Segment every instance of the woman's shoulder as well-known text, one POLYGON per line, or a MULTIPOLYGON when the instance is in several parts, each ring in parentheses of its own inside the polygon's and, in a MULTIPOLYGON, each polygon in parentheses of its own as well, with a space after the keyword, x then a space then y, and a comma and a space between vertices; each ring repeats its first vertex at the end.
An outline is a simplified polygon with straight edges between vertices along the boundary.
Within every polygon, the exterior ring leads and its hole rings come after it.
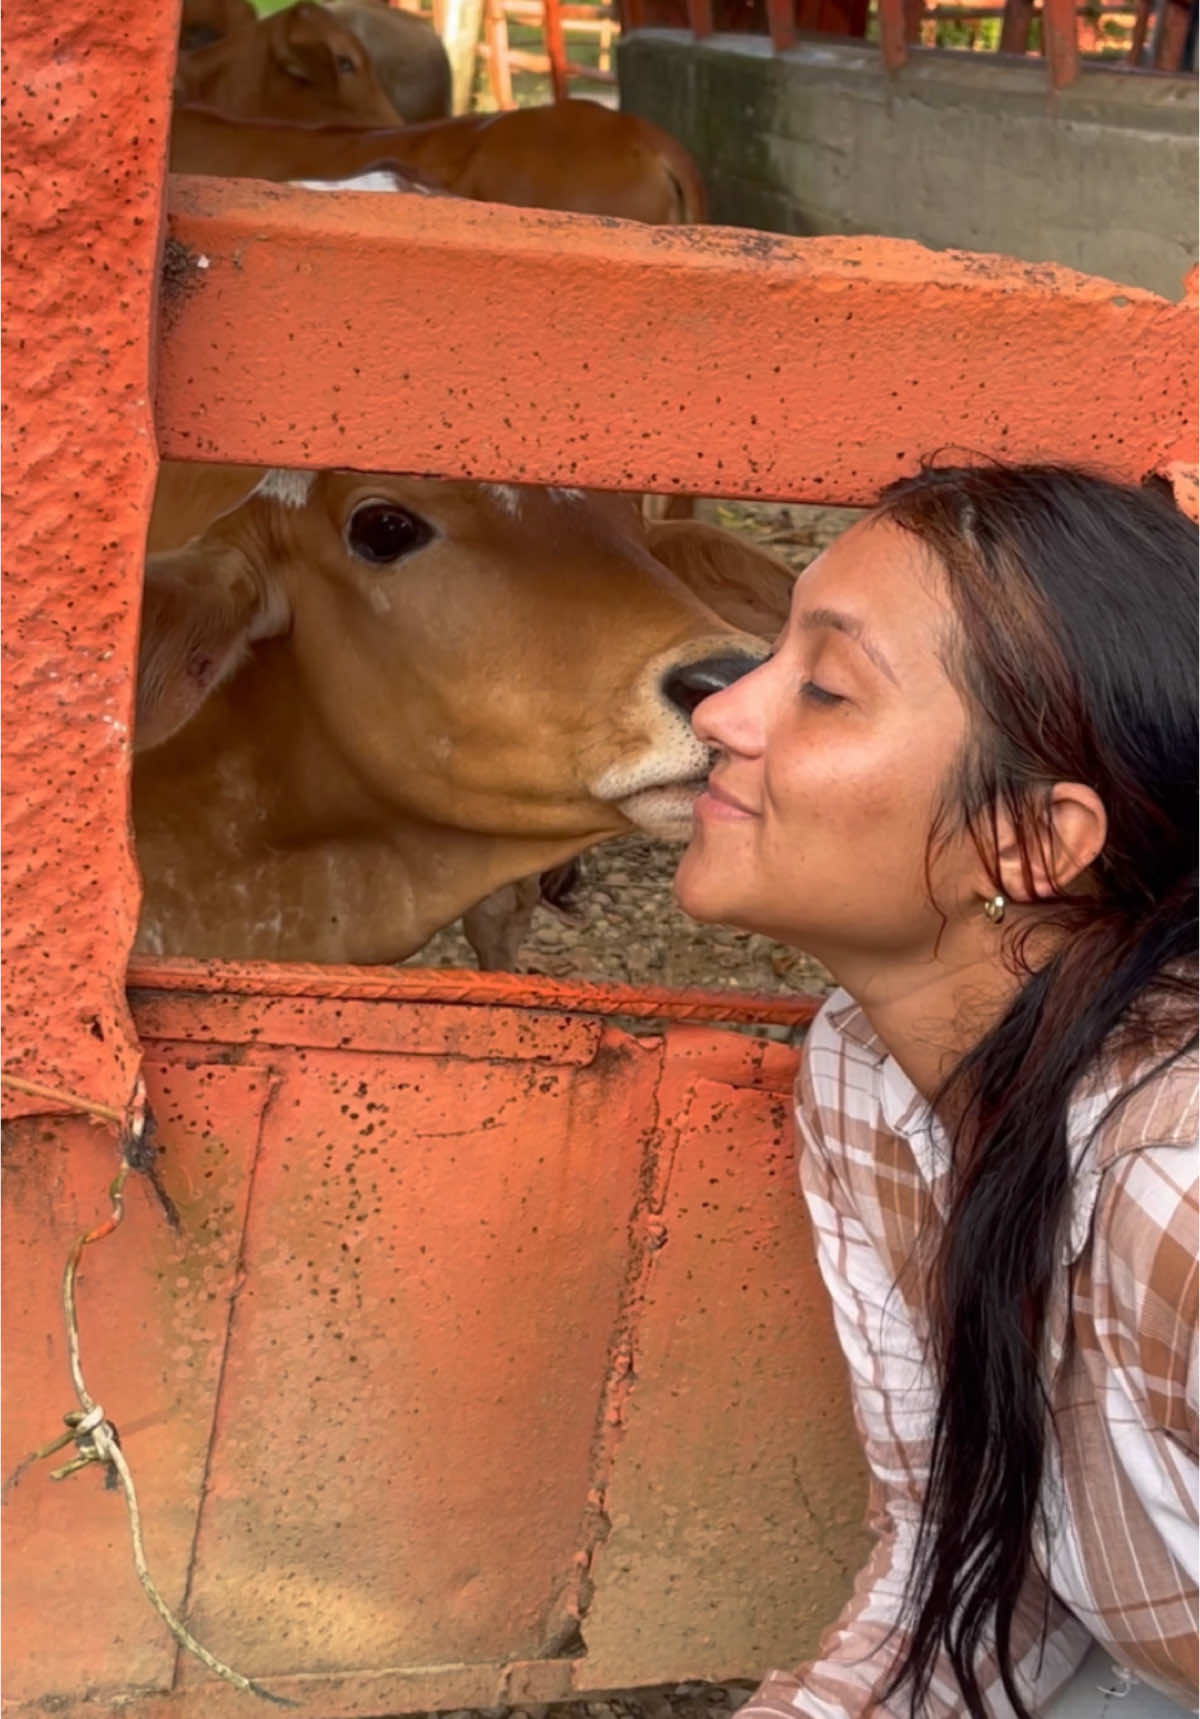
POLYGON ((1115 1095, 1110 1091, 1094 1139, 1093 1162, 1102 1171, 1123 1157, 1155 1148, 1196 1147, 1200 1131, 1200 1053, 1194 1045, 1170 1057, 1160 1054, 1147 1056, 1138 1069, 1124 1079, 1115 1095))
POLYGON ((1196 1154, 1200 1124, 1200 1062, 1194 1049, 1145 1074, 1108 1111, 1094 1138, 1093 1172, 1098 1182, 1094 1222, 1093 1267, 1125 1297, 1140 1306, 1179 1307, 1181 1297, 1195 1296, 1198 1219, 1200 1215, 1200 1155, 1196 1154))
POLYGON ((1192 1452, 1196 1449, 1196 1337, 1200 1311, 1198 1300, 1197 1238, 1200 1233, 1200 1156, 1196 1153, 1198 1059, 1189 1054, 1156 1073, 1118 1109, 1100 1131, 1098 1181, 1087 1273, 1097 1346, 1147 1406, 1154 1424, 1170 1433, 1192 1452))

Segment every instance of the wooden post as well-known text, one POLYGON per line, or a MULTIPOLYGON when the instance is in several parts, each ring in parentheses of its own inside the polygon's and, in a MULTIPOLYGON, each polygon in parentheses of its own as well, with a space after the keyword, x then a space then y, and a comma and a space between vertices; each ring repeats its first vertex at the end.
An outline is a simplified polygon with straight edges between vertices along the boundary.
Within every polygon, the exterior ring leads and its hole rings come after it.
POLYGON ((712 34, 714 25, 713 0, 687 0, 687 13, 690 26, 696 38, 703 38, 712 34))
POLYGON ((796 21, 794 0, 765 0, 769 30, 774 52, 785 52, 794 47, 796 38, 796 21))
POLYGON ((1152 0, 1137 0, 1137 5, 1128 61, 1131 66, 1137 66, 1142 63, 1147 37, 1152 7, 1152 0))
POLYGON ((567 72, 567 58, 559 0, 543 0, 543 33, 554 102, 564 101, 568 95, 567 72))
POLYGON ((512 109, 516 105, 512 90, 507 21, 503 0, 485 0, 484 27, 489 83, 496 106, 501 110, 512 109))
POLYGON ((485 0, 445 0, 443 39, 452 68, 453 112, 458 114, 470 111, 476 70, 477 50, 483 26, 485 0))
POLYGON ((899 70, 906 62, 908 55, 907 46, 905 0, 879 0, 879 12, 881 48, 885 65, 889 71, 899 70))
POLYGON ((1190 0, 1165 0, 1154 48, 1153 63, 1155 70, 1176 71, 1182 68, 1191 10, 1190 0))
POLYGON ((1076 79, 1079 64, 1076 25, 1075 0, 1043 0, 1043 22, 1044 42, 1043 49, 1049 69, 1052 88, 1059 89, 1065 87, 1076 79))
POLYGON ((1033 13, 1033 0, 1005 0, 999 48, 1001 52, 1023 55, 1028 52, 1033 13))

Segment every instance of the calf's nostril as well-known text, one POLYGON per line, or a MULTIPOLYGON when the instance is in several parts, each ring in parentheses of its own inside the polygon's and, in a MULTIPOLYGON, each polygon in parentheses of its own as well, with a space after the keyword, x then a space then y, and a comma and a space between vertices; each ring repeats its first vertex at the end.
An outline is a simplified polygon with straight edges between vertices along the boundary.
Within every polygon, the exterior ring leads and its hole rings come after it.
POLYGON ((662 689, 667 700, 689 718, 700 703, 712 694, 725 688, 758 666, 761 659, 742 652, 729 652, 674 667, 664 675, 662 689))

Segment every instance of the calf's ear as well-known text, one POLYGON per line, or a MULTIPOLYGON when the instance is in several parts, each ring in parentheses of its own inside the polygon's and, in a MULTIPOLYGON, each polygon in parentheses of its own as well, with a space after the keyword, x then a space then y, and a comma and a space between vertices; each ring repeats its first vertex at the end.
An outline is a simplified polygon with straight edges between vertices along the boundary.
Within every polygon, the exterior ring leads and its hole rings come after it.
POLYGON ((355 38, 322 7, 304 0, 275 15, 279 23, 270 44, 272 54, 283 71, 296 81, 310 87, 329 90, 337 88, 340 59, 352 61, 357 69, 362 52, 355 38))
POLYGON ((138 753, 162 744, 188 723, 213 691, 230 677, 246 658, 254 641, 285 633, 291 617, 281 589, 258 574, 243 551, 231 545, 208 545, 199 539, 184 548, 147 558, 143 598, 134 747, 138 753))
POLYGON ((682 583, 730 625, 767 640, 774 640, 787 622, 795 574, 781 558, 748 542, 724 528, 699 521, 666 521, 647 524, 648 548, 682 583))

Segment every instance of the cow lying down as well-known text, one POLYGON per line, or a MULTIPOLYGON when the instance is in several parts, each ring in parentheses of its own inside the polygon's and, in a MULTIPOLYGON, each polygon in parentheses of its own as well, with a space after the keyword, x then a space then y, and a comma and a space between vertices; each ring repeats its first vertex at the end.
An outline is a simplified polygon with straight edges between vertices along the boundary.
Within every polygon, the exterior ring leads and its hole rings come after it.
POLYGON ((401 960, 492 893, 566 862, 589 846, 635 827, 667 840, 686 836, 692 799, 709 762, 688 721, 698 700, 754 666, 785 613, 791 578, 776 560, 712 527, 689 522, 647 528, 632 497, 344 471, 247 473, 245 468, 166 466, 161 477, 146 567, 133 793, 137 850, 146 888, 137 946, 148 952, 242 959, 377 963, 401 960))
POLYGON ((388 168, 466 199, 672 225, 704 221, 706 193, 695 161, 673 136, 639 116, 575 98, 552 104, 407 126, 285 122, 282 112, 263 119, 232 118, 210 107, 184 102, 174 106, 169 161, 173 172, 274 181, 345 180, 372 169, 388 168))

